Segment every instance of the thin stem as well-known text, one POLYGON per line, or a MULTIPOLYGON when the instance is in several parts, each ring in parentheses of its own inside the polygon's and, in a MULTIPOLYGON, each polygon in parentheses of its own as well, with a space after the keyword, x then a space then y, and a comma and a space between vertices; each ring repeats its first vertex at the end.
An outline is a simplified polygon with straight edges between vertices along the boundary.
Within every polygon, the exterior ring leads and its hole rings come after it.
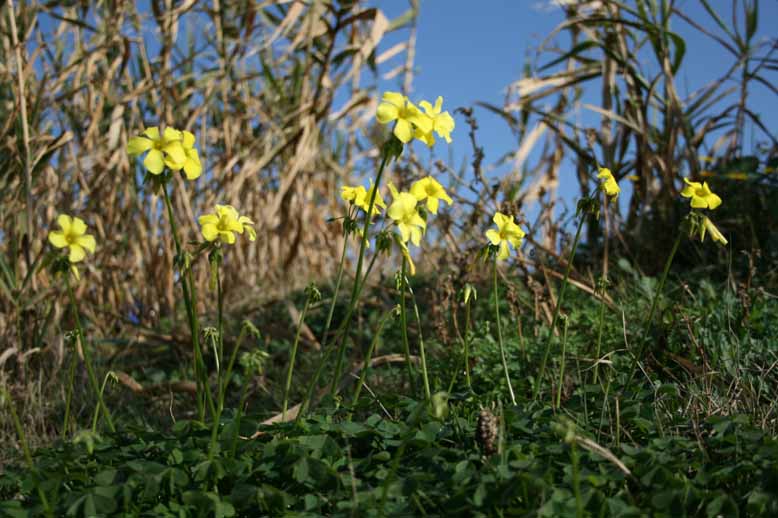
POLYGON ((568 324, 567 319, 564 319, 563 336, 562 349, 561 360, 558 384, 557 388, 556 401, 556 408, 559 409, 561 404, 561 397, 562 389, 564 382, 566 351, 568 324))
POLYGON ((44 492, 38 483, 36 470, 28 444, 26 439, 26 435, 22 426, 15 408, 15 404, 8 393, 4 388, 0 388, 0 406, 1 408, 3 399, 7 400, 17 434, 22 447, 23 453, 29 469, 32 473, 36 473, 35 480, 36 489, 43 505, 47 516, 54 516, 44 492))
POLYGON ((498 334, 498 343, 501 356, 501 360, 512 404, 515 406, 517 404, 509 373, 501 327, 499 307, 499 293, 497 279, 497 257, 495 256, 493 263, 493 290, 495 314, 496 325, 498 334))
POLYGON ((422 370, 422 375, 424 386, 426 401, 431 402, 431 393, 427 367, 425 349, 422 331, 422 324, 418 307, 413 290, 408 283, 406 278, 404 278, 403 283, 410 295, 413 306, 418 328, 419 346, 422 370))
POLYGON ((386 322, 393 314, 394 310, 386 311, 379 322, 378 327, 371 342, 364 361, 363 367, 358 384, 353 397, 352 404, 352 408, 355 407, 360 397, 361 391, 366 379, 374 351, 380 338, 383 328, 386 322))
POLYGON ((593 377, 593 383, 596 384, 598 380, 598 370, 601 351, 601 347, 604 323, 605 307, 604 290, 600 301, 600 305, 598 329, 598 334, 595 355, 595 361, 593 377))
MULTIPOLYGON (((204 394, 206 388, 201 371, 202 361, 202 354, 199 342, 199 324, 197 319, 195 303, 189 289, 189 282, 190 277, 185 272, 180 271, 180 280, 183 292, 185 306, 190 327, 190 331, 192 339, 194 361, 193 366, 197 389, 196 400, 199 419, 202 423, 205 419, 204 394)), ((167 191, 167 186, 162 184, 163 197, 167 211, 175 246, 177 260, 182 260, 182 249, 178 229, 169 195, 167 191)))
POLYGON ((293 371, 301 332, 313 295, 309 293, 299 320, 294 342, 290 354, 289 367, 287 373, 282 410, 282 421, 286 423, 286 414, 288 406, 288 399, 293 375, 293 371))
MULTIPOLYGON (((342 369, 346 344, 346 337, 350 328, 350 324, 353 313, 358 301, 360 291, 360 281, 362 273, 365 252, 367 248, 368 240, 368 231, 370 223, 372 219, 372 214, 384 169, 390 158, 390 154, 385 150, 382 154, 382 159, 371 194, 364 222, 355 276, 355 283, 352 289, 348 313, 343 325, 344 330, 340 340, 337 362, 334 373, 334 380, 338 380, 342 369)), ((336 388, 336 382, 334 382, 331 391, 334 395, 336 388)))
POLYGON ((97 396, 98 404, 102 409, 105 415, 111 433, 116 431, 111 414, 105 404, 96 378, 91 359, 91 354, 85 340, 78 312, 78 308, 72 287, 69 279, 70 271, 65 274, 66 289, 68 293, 74 320, 76 325, 78 338, 82 349, 89 380, 93 390, 97 396))
MULTIPOLYGON (((96 433, 97 425, 100 413, 100 407, 98 406, 94 412, 92 426, 92 433, 96 433)), ((109 371, 104 378, 100 391, 101 397, 104 395, 105 388, 109 378, 115 375, 112 371, 109 371)))
POLYGON ((574 438, 571 444, 571 459, 572 469, 573 487, 576 503, 576 518, 584 518, 584 507, 581 492, 579 458, 576 439, 574 438))
POLYGON ((70 411, 72 399, 75 371, 78 356, 76 347, 74 345, 71 360, 68 372, 68 387, 66 399, 65 415, 64 415, 62 435, 63 439, 66 435, 70 424, 70 411))
POLYGON ((472 391, 471 377, 470 372, 470 360, 469 349, 470 341, 469 337, 470 317, 470 304, 469 300, 465 302, 465 325, 463 341, 464 341, 464 347, 465 367, 466 381, 468 389, 472 391))
MULTIPOLYGON (((299 421, 306 412, 312 399, 314 390, 317 386, 322 373, 327 364, 331 354, 336 350, 330 346, 325 352, 315 372, 295 421, 299 421)), ((378 256, 377 254, 373 256, 361 283, 356 297, 359 298, 361 291, 365 284, 372 270, 378 256)), ((354 310, 353 306, 348 308, 346 317, 337 330, 334 336, 339 337, 344 331, 345 327, 345 323, 350 317, 354 310)), ((337 391, 338 382, 338 378, 333 378, 330 390, 334 392, 337 391)))
POLYGON ((643 340, 638 354, 634 356, 630 371, 630 375, 624 387, 628 387, 634 377, 638 364, 644 353, 648 340, 649 333, 652 323, 658 300, 662 294, 668 275, 672 262, 677 251, 683 234, 679 232, 674 243, 666 262, 664 268, 659 284, 654 294, 648 317, 644 325, 643 340))
POLYGON ((585 219, 584 214, 581 214, 571 251, 568 258, 563 280, 558 297, 550 328, 550 334, 542 360, 539 373, 535 383, 535 388, 533 398, 537 398, 539 393, 542 380, 544 376, 556 325, 563 300, 574 258, 580 240, 581 234, 585 219))
POLYGON ((332 321, 343 276, 345 262, 348 246, 348 240, 349 234, 344 234, 344 240, 343 247, 339 263, 335 286, 333 291, 332 300, 329 308, 321 343, 321 350, 324 351, 328 343, 329 333, 332 321))
POLYGON ((223 408, 226 395, 227 388, 230 382, 231 375, 235 361, 237 357, 237 352, 239 351, 247 331, 245 327, 243 327, 240 332, 230 357, 220 389, 219 395, 218 408, 223 408))
POLYGON ((414 377, 410 357, 410 351, 407 327, 407 319, 406 296, 407 292, 406 285, 406 279, 407 259, 403 256, 401 269, 400 292, 400 319, 403 350, 406 362, 408 383, 413 393, 414 390, 414 377))

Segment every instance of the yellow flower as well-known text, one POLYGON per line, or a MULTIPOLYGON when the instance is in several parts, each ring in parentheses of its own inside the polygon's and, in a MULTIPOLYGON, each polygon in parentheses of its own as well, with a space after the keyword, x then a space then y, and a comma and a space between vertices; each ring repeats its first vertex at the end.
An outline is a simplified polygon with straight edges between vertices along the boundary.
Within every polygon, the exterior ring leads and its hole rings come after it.
POLYGON ((184 170, 187 179, 193 180, 199 177, 202 172, 202 168, 197 149, 194 147, 195 137, 191 132, 183 130, 181 143, 184 153, 184 160, 179 162, 174 160, 172 156, 168 156, 165 161, 165 165, 174 171, 184 170))
POLYGON ((443 99, 441 96, 438 96, 434 106, 427 101, 421 101, 419 104, 424 110, 427 117, 432 121, 432 127, 428 130, 417 126, 417 130, 415 136, 426 143, 430 147, 434 146, 435 140, 432 134, 433 131, 443 138, 450 144, 451 140, 450 133, 455 129, 455 121, 448 111, 441 112, 443 99))
POLYGON ((707 208, 712 210, 717 208, 722 202, 719 196, 711 192, 707 182, 699 183, 690 181, 686 178, 683 178, 686 185, 681 192, 682 197, 691 198, 691 208, 707 208))
MULTIPOLYGON (((345 201, 350 202, 367 212, 372 194, 375 188, 371 179, 371 187, 370 191, 366 190, 364 186, 349 187, 351 186, 343 186, 341 189, 341 198, 345 201)), ((374 201, 373 211, 373 215, 380 214, 380 209, 386 209, 386 204, 379 190, 374 201)))
POLYGON ((157 127, 151 127, 144 131, 142 135, 130 138, 127 148, 127 153, 131 156, 136 156, 148 151, 143 163, 147 170, 153 174, 161 174, 168 160, 175 164, 183 164, 188 158, 181 141, 182 137, 181 132, 172 128, 166 128, 161 136, 157 127))
POLYGON ((710 235, 714 242, 720 243, 727 246, 728 242, 723 235, 719 230, 707 216, 704 216, 703 223, 700 227, 700 240, 704 241, 706 231, 710 233, 710 235))
POLYGON ((234 244, 236 240, 234 233, 243 234, 245 229, 251 242, 256 239, 256 233, 253 227, 254 222, 246 216, 240 216, 235 208, 229 205, 216 205, 216 210, 214 214, 208 214, 200 216, 198 220, 201 226, 201 230, 203 237, 210 242, 220 239, 223 243, 234 244))
POLYGON ((415 128, 420 129, 424 133, 428 133, 432 130, 433 122, 429 117, 424 115, 420 110, 403 95, 397 92, 385 92, 382 97, 382 102, 378 105, 376 116, 378 121, 384 125, 393 121, 397 121, 394 128, 393 133, 401 142, 406 143, 413 139, 415 134, 415 128))
POLYGON ((87 228, 85 222, 79 218, 62 214, 57 217, 57 222, 61 230, 50 231, 48 235, 48 239, 51 244, 57 248, 69 248, 69 258, 70 263, 74 263, 82 261, 86 255, 86 250, 93 254, 97 245, 94 236, 86 233, 87 228))
POLYGON ((611 197, 616 198, 620 192, 620 188, 617 183, 611 172, 609 168, 599 168, 597 177, 602 180, 600 184, 600 189, 604 191, 606 195, 611 197))
POLYGON ((451 198, 446 193, 442 185, 433 178, 429 176, 413 183, 410 189, 410 193, 420 202, 427 198, 427 208, 432 214, 437 214, 438 206, 441 199, 445 201, 450 205, 453 203, 451 198))
POLYGON ((388 184, 394 200, 387 210, 387 214, 397 224, 401 234, 401 239, 404 244, 410 240, 414 245, 419 246, 420 240, 426 225, 425 221, 419 214, 416 208, 417 200, 415 196, 408 192, 398 192, 393 185, 390 183, 388 184))
POLYGON ((497 225, 498 229, 490 229, 486 232, 486 236, 493 245, 500 247, 497 259, 502 261, 510 256, 509 243, 515 248, 519 248, 525 233, 513 220, 513 216, 508 216, 497 211, 493 218, 494 223, 497 225))

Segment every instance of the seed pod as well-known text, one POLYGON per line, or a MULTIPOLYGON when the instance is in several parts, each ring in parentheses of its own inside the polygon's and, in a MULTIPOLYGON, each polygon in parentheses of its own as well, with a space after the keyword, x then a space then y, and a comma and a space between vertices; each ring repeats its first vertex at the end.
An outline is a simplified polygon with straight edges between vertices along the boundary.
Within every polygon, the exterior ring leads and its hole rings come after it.
POLYGON ((497 451, 498 425, 497 418, 489 409, 485 408, 480 411, 478 419, 476 434, 476 440, 481 447, 485 455, 491 455, 497 451))

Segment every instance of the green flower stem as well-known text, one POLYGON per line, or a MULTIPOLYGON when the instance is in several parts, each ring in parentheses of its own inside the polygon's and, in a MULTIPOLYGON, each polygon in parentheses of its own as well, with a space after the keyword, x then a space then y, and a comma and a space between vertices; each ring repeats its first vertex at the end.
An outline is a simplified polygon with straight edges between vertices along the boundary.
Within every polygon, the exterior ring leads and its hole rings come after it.
MULTIPOLYGON (((92 428, 92 433, 96 433, 98 420, 100 413, 100 407, 98 406, 95 410, 93 415, 92 428)), ((106 385, 110 377, 115 376, 113 372, 109 371, 104 378, 103 382, 101 386, 100 394, 103 398, 106 385)))
POLYGON ((354 394, 352 402, 352 409, 358 403, 362 388, 366 380, 373 354, 378 342, 385 324, 388 319, 392 316, 394 309, 390 309, 392 310, 386 311, 379 322, 377 330, 376 330, 365 357, 364 363, 357 387, 354 394))
POLYGON ((465 372, 466 376, 466 382, 469 390, 472 390, 470 367, 470 359, 469 348, 470 344, 469 331, 471 314, 470 313, 470 304, 469 300, 465 302, 465 324, 463 341, 464 343, 465 372))
POLYGON ((344 241, 341 255, 339 263, 335 286, 333 291, 332 298, 329 309, 321 342, 321 350, 324 351, 328 343, 329 333, 335 309, 344 272, 345 259, 347 254, 349 233, 344 234, 344 241))
POLYGON ((541 363, 540 369, 535 384, 535 388, 533 398, 537 398, 539 394, 542 381, 544 376, 552 341, 554 337, 554 332, 558 319, 561 306, 563 302, 565 292, 576 251, 580 240, 582 230, 585 220, 584 214, 581 214, 571 251, 569 255, 562 284, 559 292, 557 301, 550 328, 550 334, 541 363))
POLYGON ((390 159, 390 155, 386 147, 382 154, 382 160, 374 184, 375 188, 371 189, 371 194, 364 222, 355 276, 355 282, 353 286, 347 315, 342 325, 343 329, 338 350, 338 357, 334 373, 334 379, 331 391, 334 395, 337 387, 337 382, 341 373, 346 344, 346 340, 350 327, 351 319, 358 301, 361 288, 360 280, 362 276, 362 272, 364 257, 368 242, 368 231, 370 223, 372 219, 372 213, 383 173, 386 165, 390 159))
POLYGON ((236 453, 237 445, 237 440, 239 435, 240 429, 240 424, 242 416, 242 412, 248 395, 248 389, 251 383, 244 382, 240 400, 237 410, 235 418, 235 432, 232 439, 232 443, 230 449, 230 458, 234 458, 236 453))
POLYGON ((601 351, 602 336, 603 332, 605 311, 605 304, 604 289, 601 295, 599 316, 598 331, 598 335, 595 354, 595 361, 593 379, 593 384, 597 384, 598 380, 598 372, 599 362, 601 351))
POLYGON ((47 516, 53 516, 53 514, 46 497, 45 493, 37 482, 37 471, 33 462, 32 456, 26 439, 26 435, 22 426, 15 408, 15 405, 9 394, 4 388, 0 387, 0 408, 4 399, 7 401, 18 437, 22 447, 23 453, 29 469, 31 473, 36 473, 35 480, 36 490, 43 506, 47 516))
POLYGON ((559 409, 561 404, 561 396, 564 380, 566 353, 568 322, 565 317, 564 322, 563 333, 562 350, 560 368, 559 375, 556 398, 556 408, 559 409))
POLYGON ((659 284, 654 294, 648 317, 645 322, 644 327, 644 331, 642 337, 642 344, 637 355, 634 356, 632 364, 630 368, 630 375, 625 386, 627 388, 634 377, 638 364, 644 353, 648 340, 649 333, 653 320, 658 301, 663 291, 669 272, 673 260, 678 250, 683 233, 679 232, 674 243, 666 262, 664 268, 659 284))
POLYGON ((77 347, 74 346, 68 371, 68 387, 66 399, 65 413, 63 422, 62 437, 66 436, 70 423, 70 411, 72 399, 75 371, 77 360, 77 347))
MULTIPOLYGON (((318 366, 311 381, 295 421, 299 421, 306 412, 309 406, 321 375, 331 355, 335 349, 331 346, 325 350, 318 366)), ((357 295, 357 299, 360 295, 363 287, 372 270, 378 256, 377 254, 373 256, 361 283, 357 295)), ((335 334, 336 337, 341 336, 345 328, 345 323, 350 317, 355 308, 349 307, 346 317, 337 330, 335 334)), ((338 378, 333 378, 332 381, 331 391, 336 392, 338 384, 338 378)))
POLYGON ((111 433, 116 431, 111 414, 105 404, 100 390, 91 359, 91 354, 84 338, 84 335, 79 316, 77 303, 75 297, 70 281, 69 272, 65 274, 65 282, 71 306, 71 309, 76 326, 78 338, 77 338, 81 345, 90 383, 98 401, 98 405, 102 408, 111 433))
POLYGON ((509 373, 501 327, 499 307, 499 295, 497 279, 497 258, 495 254, 493 265, 493 290, 496 325, 498 334, 498 343, 501 356, 501 360, 508 388, 512 403, 514 406, 517 404, 510 377, 509 373))
POLYGON ((227 388, 230 382, 231 376, 236 359, 248 328, 243 327, 240 332, 235 345, 229 359, 225 374, 221 382, 221 386, 219 387, 218 402, 217 408, 223 409, 227 388))
POLYGON ((414 392, 415 379, 410 358, 410 351, 407 327, 407 319, 406 296, 407 292, 406 285, 406 279, 407 259, 403 256, 401 269, 400 292, 400 317, 402 337, 403 352, 405 356, 407 371, 407 379, 409 386, 414 392))
MULTIPOLYGON (((196 400, 199 419, 202 423, 205 419, 204 394, 207 390, 207 383, 203 367, 202 353, 199 341, 199 324, 196 313, 196 303, 190 290, 191 275, 181 271, 180 279, 184 297, 184 301, 192 338, 194 358, 194 373, 197 386, 196 400)), ((162 185, 163 197, 166 207, 175 245, 177 259, 183 260, 181 242, 172 206, 166 185, 162 185)))
POLYGON ((420 314, 413 290, 408 283, 406 278, 404 276, 403 281, 404 286, 410 295, 413 306, 418 328, 419 346, 425 395, 426 400, 429 404, 431 400, 431 393, 426 361, 425 349, 422 332, 422 326, 420 314))
POLYGON ((288 400, 292 382, 293 372, 301 331, 304 324, 305 318, 314 294, 309 293, 299 320, 294 342, 290 354, 289 367, 287 373, 284 394, 282 409, 282 421, 286 422, 286 414, 288 406, 288 400))
MULTIPOLYGON (((215 404, 209 388, 207 369, 205 366, 204 359, 198 335, 196 343, 197 347, 195 350, 195 362, 199 365, 200 381, 202 392, 201 396, 204 396, 205 401, 212 416, 216 414, 215 404)), ((192 304, 191 303, 193 327, 199 331, 199 319, 196 312, 197 290, 193 279, 193 275, 191 267, 186 267, 186 273, 188 280, 188 285, 190 289, 192 304)))
POLYGON ((570 448, 571 462, 573 483, 573 487, 576 503, 576 518, 583 518, 585 515, 583 501, 581 493, 579 458, 577 447, 577 440, 575 437, 571 443, 570 448))

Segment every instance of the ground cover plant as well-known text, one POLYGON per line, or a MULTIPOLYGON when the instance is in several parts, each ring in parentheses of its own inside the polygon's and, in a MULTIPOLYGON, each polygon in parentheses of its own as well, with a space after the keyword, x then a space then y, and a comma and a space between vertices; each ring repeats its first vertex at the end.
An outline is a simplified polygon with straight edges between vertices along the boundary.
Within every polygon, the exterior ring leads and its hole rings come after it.
POLYGON ((519 142, 511 173, 488 177, 475 108, 447 106, 445 84, 436 98, 418 100, 410 90, 417 4, 391 22, 379 9, 356 1, 150 4, 150 15, 133 5, 23 4, 3 7, 4 67, 0 71, 6 116, 0 213, 0 416, 0 516, 773 516, 778 514, 778 322, 776 216, 778 143, 748 93, 752 83, 770 86, 778 39, 757 39, 759 2, 736 2, 730 23, 704 0, 712 29, 689 17, 675 2, 573 2, 564 6, 569 42, 511 86, 505 106, 478 105, 502 115, 519 142), (684 20, 731 54, 731 70, 683 99, 674 80, 684 62, 686 45, 669 20, 684 20), (400 87, 383 91, 358 84, 398 52, 407 54, 400 87), (472 161, 459 170, 441 160, 425 163, 421 151, 443 149, 459 138, 472 146, 472 161), (570 106, 580 105, 590 81, 601 94, 599 127, 584 126, 570 106), (563 168, 574 170, 580 191, 570 205, 556 193, 563 168), (376 55, 382 37, 404 30, 408 41, 376 55), (196 22, 210 24, 214 38, 179 37, 196 22), (160 39, 153 48, 141 35, 151 23, 160 39))

